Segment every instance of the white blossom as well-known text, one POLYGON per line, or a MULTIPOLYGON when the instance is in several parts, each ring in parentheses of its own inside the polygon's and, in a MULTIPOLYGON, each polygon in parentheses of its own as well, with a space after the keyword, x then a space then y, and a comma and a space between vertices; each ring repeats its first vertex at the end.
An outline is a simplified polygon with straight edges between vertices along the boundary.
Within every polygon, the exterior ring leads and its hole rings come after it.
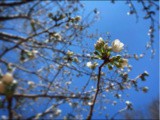
POLYGON ((72 51, 68 50, 67 53, 68 56, 73 56, 74 53, 72 51))
POLYGON ((143 87, 143 89, 142 89, 144 93, 148 92, 149 87, 148 89, 148 87, 143 87))
POLYGON ((95 46, 95 50, 96 48, 97 50, 102 48, 103 47, 105 43, 102 37, 100 37, 97 42, 94 46, 95 46))
POLYGON ((3 76, 1 79, 1 81, 7 84, 9 84, 13 82, 13 75, 11 73, 7 73, 4 75, 3 76))
POLYGON ((93 102, 88 102, 89 107, 90 106, 93 105, 93 102))
POLYGON ((149 76, 149 73, 146 71, 144 71, 144 75, 149 76))
POLYGON ((127 101, 125 102, 127 106, 129 106, 133 104, 129 101, 127 101))
POLYGON ((56 117, 57 116, 60 115, 62 111, 59 109, 58 108, 55 112, 56 117))
POLYGON ((31 87, 32 87, 36 84, 32 81, 28 81, 28 85, 31 87))
POLYGON ((17 84, 17 81, 15 80, 13 80, 13 84, 17 84))
POLYGON ((123 68, 128 66, 128 59, 122 59, 122 62, 120 64, 122 69, 123 68))
POLYGON ((93 69, 97 68, 95 67, 98 66, 98 63, 94 62, 94 63, 91 62, 87 62, 86 66, 92 69, 93 69))
POLYGON ((78 58, 76 57, 74 57, 73 60, 75 62, 79 62, 78 58))
POLYGON ((81 20, 81 16, 76 16, 75 19, 76 21, 80 21, 81 20))
POLYGON ((124 44, 119 41, 121 40, 117 39, 113 41, 112 44, 112 50, 115 52, 120 52, 123 48, 124 44))
POLYGON ((91 68, 92 64, 91 62, 87 62, 86 66, 87 64, 87 67, 91 68))
POLYGON ((58 33, 55 33, 54 35, 57 39, 57 40, 61 41, 62 40, 62 36, 58 33))
POLYGON ((37 54, 39 52, 36 50, 32 50, 33 55, 34 54, 37 54))

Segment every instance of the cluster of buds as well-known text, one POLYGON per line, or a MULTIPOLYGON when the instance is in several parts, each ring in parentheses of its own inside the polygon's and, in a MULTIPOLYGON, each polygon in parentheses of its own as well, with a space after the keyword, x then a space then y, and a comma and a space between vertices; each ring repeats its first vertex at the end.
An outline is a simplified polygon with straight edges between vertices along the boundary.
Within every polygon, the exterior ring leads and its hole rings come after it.
POLYGON ((16 79, 15 81, 12 74, 11 73, 7 73, 3 75, 2 75, 0 79, 0 93, 13 92, 14 91, 17 84, 17 83, 16 79))
POLYGON ((74 52, 73 52, 69 50, 68 50, 66 54, 68 55, 66 56, 70 56, 70 57, 74 55, 74 52))
POLYGON ((103 38, 100 37, 96 44, 94 45, 96 50, 98 50, 98 51, 102 49, 105 43, 103 39, 103 38))
POLYGON ((27 61, 29 58, 30 60, 35 58, 37 53, 39 52, 36 50, 30 50, 32 51, 27 50, 23 50, 22 49, 21 54, 20 60, 23 62, 27 61))
POLYGON ((79 61, 77 57, 73 57, 74 53, 75 52, 73 52, 69 50, 68 50, 65 57, 64 56, 64 60, 67 60, 69 62, 73 62, 71 61, 75 62, 79 62, 79 61))
POLYGON ((73 18, 70 18, 70 22, 72 23, 77 22, 81 20, 81 16, 77 16, 73 18))
POLYGON ((75 21, 80 21, 81 20, 81 16, 77 16, 73 19, 75 19, 75 21))
POLYGON ((50 38, 53 39, 60 41, 62 40, 62 35, 61 37, 60 33, 52 32, 54 33, 50 34, 50 38))
POLYGON ((128 59, 125 59, 120 56, 121 55, 111 57, 111 53, 113 52, 117 53, 122 51, 124 46, 125 45, 121 42, 120 41, 119 39, 115 39, 112 43, 110 47, 108 44, 108 43, 103 40, 104 39, 100 37, 97 42, 94 46, 95 48, 95 52, 94 52, 96 56, 96 58, 105 60, 108 59, 108 67, 111 71, 112 70, 114 65, 115 66, 118 68, 123 69, 123 68, 128 66, 128 59))

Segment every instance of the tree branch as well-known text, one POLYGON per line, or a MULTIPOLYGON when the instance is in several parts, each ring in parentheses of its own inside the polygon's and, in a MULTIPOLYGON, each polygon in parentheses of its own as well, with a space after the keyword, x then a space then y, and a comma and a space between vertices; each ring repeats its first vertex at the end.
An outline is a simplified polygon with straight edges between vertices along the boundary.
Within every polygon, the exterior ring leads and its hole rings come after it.
POLYGON ((20 2, 16 2, 4 3, 0 3, 0 6, 15 6, 24 4, 34 1, 32 0, 24 0, 23 2, 23 0, 20 2))
POLYGON ((27 16, 23 15, 17 15, 13 16, 0 16, 0 21, 4 21, 16 19, 29 19, 29 20, 31 19, 27 16))
POLYGON ((12 119, 13 118, 12 107, 12 96, 7 96, 8 104, 8 111, 9 119, 12 119))
MULTIPOLYGON (((89 97, 81 97, 77 95, 78 96, 70 96, 56 95, 52 95, 38 94, 40 95, 34 94, 13 94, 12 98, 13 97, 20 98, 20 97, 33 99, 36 98, 41 98, 39 97, 46 98, 52 98, 65 99, 69 98, 74 99, 89 99, 89 97)), ((4 94, 0 94, 1 95, 6 95, 4 94)))
POLYGON ((101 70, 104 65, 108 62, 108 59, 106 60, 99 66, 98 77, 97 87, 95 95, 93 99, 93 102, 91 106, 90 105, 90 110, 89 114, 87 118, 87 120, 91 120, 93 113, 94 108, 97 97, 100 89, 100 84, 101 74, 101 70))

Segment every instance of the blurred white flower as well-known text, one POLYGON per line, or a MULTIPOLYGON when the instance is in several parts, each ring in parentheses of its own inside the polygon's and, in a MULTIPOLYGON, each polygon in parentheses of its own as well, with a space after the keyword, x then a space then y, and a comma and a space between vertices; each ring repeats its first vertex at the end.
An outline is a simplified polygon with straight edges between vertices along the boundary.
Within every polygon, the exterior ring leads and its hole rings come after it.
POLYGON ((140 58, 143 58, 144 56, 144 54, 140 54, 140 58))
POLYGON ((129 101, 124 102, 127 104, 125 105, 129 105, 133 104, 129 101))
POLYGON ((134 54, 134 57, 137 61, 139 58, 137 54, 134 54))
POLYGON ((104 45, 105 43, 102 37, 100 37, 95 45, 94 45, 96 50, 97 50, 101 49, 104 45))
POLYGON ((9 84, 13 82, 13 75, 11 73, 7 73, 4 75, 3 76, 1 79, 1 81, 7 84, 9 84))
POLYGON ((143 73, 145 76, 149 76, 149 73, 147 71, 143 71, 145 72, 143 73))
POLYGON ((98 66, 98 63, 94 62, 94 63, 91 62, 87 62, 86 66, 92 69, 93 69, 97 68, 95 67, 98 66))
POLYGON ((57 116, 60 115, 62 111, 59 109, 58 108, 55 112, 56 117, 57 116))
POLYGON ((91 68, 92 64, 91 62, 87 62, 86 66, 90 68, 91 68))
POLYGON ((142 90, 144 93, 147 93, 149 88, 147 87, 143 87, 142 90))
POLYGON ((69 81, 65 83, 67 84, 65 85, 69 85, 73 82, 69 81))
POLYGON ((76 21, 80 21, 81 20, 81 16, 76 16, 75 19, 76 21))
POLYGON ((32 87, 36 84, 32 81, 28 81, 28 85, 31 87, 32 87))
POLYGON ((112 44, 112 50, 115 52, 120 52, 123 48, 124 44, 119 41, 121 40, 117 39, 113 41, 112 44))
POLYGON ((68 56, 73 56, 74 53, 72 51, 68 50, 67 53, 68 56))
POLYGON ((13 84, 17 84, 17 81, 15 80, 13 80, 13 84))
POLYGON ((88 102, 89 107, 90 106, 93 105, 93 102, 88 102))
POLYGON ((32 50, 33 55, 34 54, 37 54, 39 52, 36 50, 32 50))
POLYGON ((78 58, 76 57, 74 57, 73 60, 75 62, 79 62, 78 58))
POLYGON ((55 33, 54 36, 55 36, 57 40, 61 41, 62 40, 62 36, 58 33, 55 33))
POLYGON ((122 62, 120 64, 122 69, 123 68, 128 66, 128 59, 122 59, 122 62))

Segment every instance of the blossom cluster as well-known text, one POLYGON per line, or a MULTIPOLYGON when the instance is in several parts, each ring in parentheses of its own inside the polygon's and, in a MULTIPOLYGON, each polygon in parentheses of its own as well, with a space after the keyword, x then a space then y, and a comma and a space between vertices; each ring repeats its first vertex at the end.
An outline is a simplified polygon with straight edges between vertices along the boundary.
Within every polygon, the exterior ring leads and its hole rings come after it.
MULTIPOLYGON (((123 57, 119 55, 113 56, 111 56, 112 52, 118 53, 122 51, 124 48, 124 44, 122 42, 121 43, 119 39, 115 39, 112 43, 110 47, 108 44, 108 43, 103 40, 104 39, 100 37, 97 42, 94 46, 95 48, 95 53, 94 51, 96 58, 106 60, 107 58, 108 62, 108 67, 110 70, 114 67, 112 66, 117 66, 115 67, 120 68, 124 69, 123 68, 128 66, 128 59, 122 58, 123 57)), ((99 63, 94 63, 94 64, 90 62, 87 63, 87 67, 88 67, 92 69, 95 68, 98 64, 99 63)))

